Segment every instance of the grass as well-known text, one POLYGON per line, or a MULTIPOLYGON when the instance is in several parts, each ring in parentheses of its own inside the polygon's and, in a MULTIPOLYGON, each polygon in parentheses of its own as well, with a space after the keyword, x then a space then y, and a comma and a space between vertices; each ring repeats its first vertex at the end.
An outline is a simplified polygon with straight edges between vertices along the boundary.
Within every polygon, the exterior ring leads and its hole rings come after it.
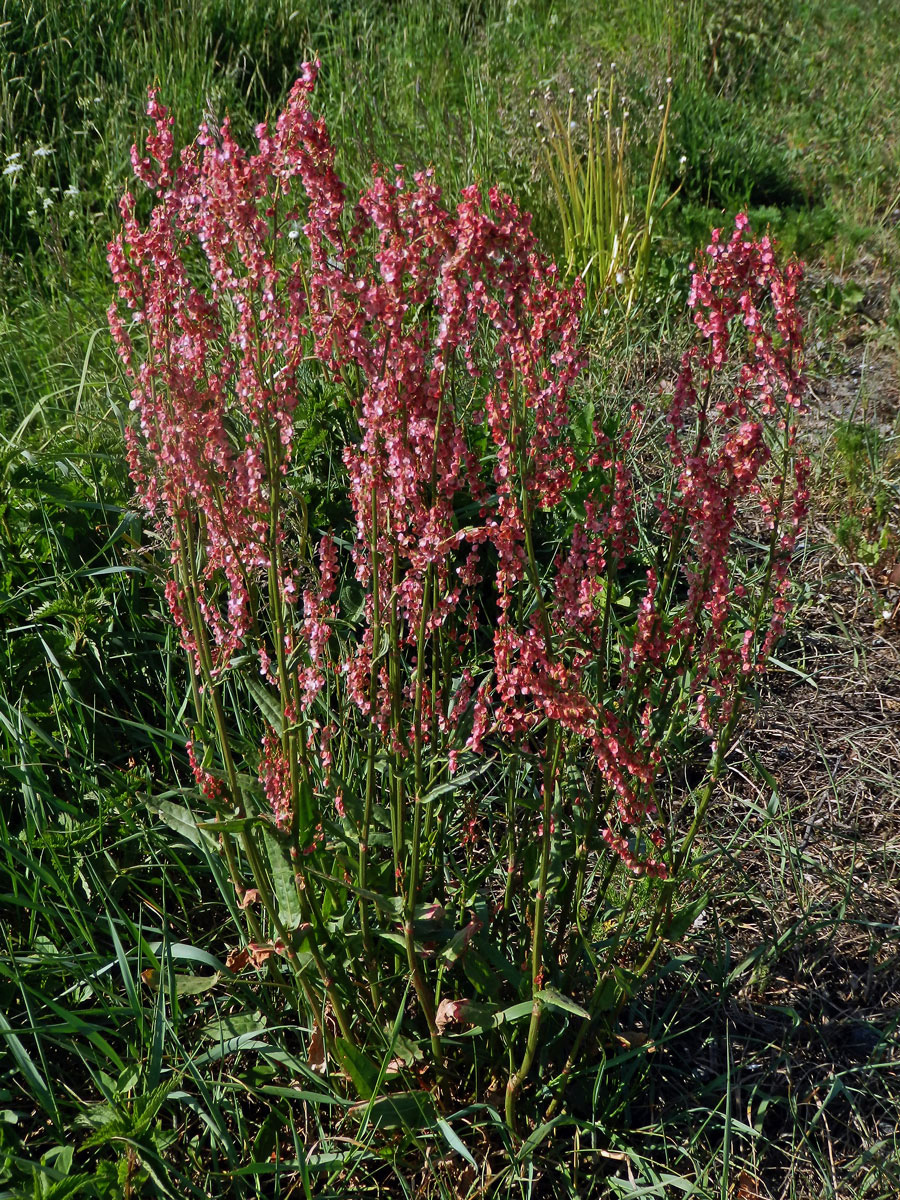
MULTIPOLYGON (((900 90, 892 32, 900 11, 892 0, 847 6, 834 0, 621 3, 593 9, 535 0, 290 5, 279 0, 40 4, 1 2, 0 171, 0 217, 0 620, 4 634, 0 675, 0 904, 0 1196, 574 1196, 892 1197, 900 1191, 898 1024, 898 552, 900 289, 900 148, 892 100, 900 90), (562 249, 553 193, 529 117, 533 95, 591 89, 598 60, 615 61, 633 113, 634 180, 648 177, 655 141, 638 136, 668 75, 674 91, 664 195, 683 185, 661 220, 645 301, 626 321, 613 300, 591 334, 589 380, 610 405, 651 396, 674 374, 688 260, 709 229, 741 207, 811 261, 806 298, 815 408, 816 507, 802 566, 805 599, 730 762, 695 884, 713 898, 621 1017, 618 1041, 596 1038, 564 1111, 519 1144, 504 1132, 490 1078, 471 1110, 437 1115, 415 1102, 353 1106, 317 1067, 311 1038, 268 979, 228 970, 241 915, 221 898, 218 859, 193 819, 185 750, 172 734, 187 689, 128 488, 120 446, 125 394, 104 327, 110 288, 103 259, 148 85, 156 80, 189 129, 207 109, 231 112, 242 131, 281 101, 304 56, 324 61, 319 98, 351 185, 363 180, 372 161, 432 164, 449 193, 473 179, 497 181, 525 201, 549 246, 562 249)), ((389 1029, 375 1049, 385 1065, 399 1049, 414 1094, 415 1048, 392 1046, 389 1029)), ((547 1057, 574 1034, 563 1013, 548 1028, 547 1057)))

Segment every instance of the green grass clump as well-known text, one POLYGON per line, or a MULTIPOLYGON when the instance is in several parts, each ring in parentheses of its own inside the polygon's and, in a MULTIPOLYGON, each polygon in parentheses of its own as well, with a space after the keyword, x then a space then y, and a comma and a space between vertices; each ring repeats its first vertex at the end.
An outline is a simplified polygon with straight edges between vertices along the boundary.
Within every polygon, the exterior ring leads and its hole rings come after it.
POLYGON ((875 567, 886 557, 891 543, 890 516, 897 499, 897 488, 885 468, 886 454, 885 439, 873 425, 851 420, 839 421, 832 433, 836 468, 841 490, 841 513, 836 522, 834 532, 836 543, 848 556, 869 567, 875 567))

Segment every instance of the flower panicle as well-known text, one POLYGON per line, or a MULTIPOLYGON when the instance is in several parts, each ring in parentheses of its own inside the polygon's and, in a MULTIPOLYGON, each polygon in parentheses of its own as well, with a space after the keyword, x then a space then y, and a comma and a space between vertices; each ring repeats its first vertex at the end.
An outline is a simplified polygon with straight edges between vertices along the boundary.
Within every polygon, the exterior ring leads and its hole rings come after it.
MULTIPOLYGON (((743 214, 728 237, 715 230, 703 263, 693 269, 689 301, 698 339, 684 355, 667 414, 667 444, 676 475, 673 490, 656 500, 657 522, 671 553, 637 574, 632 623, 612 618, 624 571, 638 550, 641 509, 632 466, 644 417, 639 405, 615 443, 596 421, 587 453, 572 435, 573 392, 585 359, 579 344, 583 285, 566 286, 538 248, 528 215, 498 189, 465 188, 456 206, 446 204, 431 172, 376 169, 354 207, 349 206, 325 124, 309 107, 319 64, 306 64, 275 124, 258 125, 253 154, 238 145, 229 122, 205 121, 193 145, 175 155, 173 119, 151 90, 147 111, 154 128, 131 162, 155 203, 145 225, 130 193, 121 202, 122 228, 107 254, 118 294, 108 319, 131 389, 136 428, 128 432, 128 461, 140 501, 171 549, 168 607, 196 673, 212 681, 248 651, 294 725, 340 690, 363 723, 371 722, 395 756, 447 753, 454 770, 462 753, 486 754, 498 738, 531 745, 557 727, 586 753, 608 796, 606 845, 632 869, 664 874, 665 863, 634 848, 654 844, 661 740, 673 713, 692 711, 711 736, 731 718, 739 688, 760 671, 782 631, 789 607, 788 570, 808 504, 807 467, 795 453, 796 421, 804 410, 802 327, 797 301, 800 265, 779 266, 769 238, 751 239, 743 214), (342 450, 353 532, 299 547, 290 532, 291 474, 310 360, 349 391, 358 434, 342 450), (742 511, 753 501, 773 539, 765 602, 736 641, 734 629, 742 588, 735 575, 734 536, 742 511), (590 480, 589 494, 551 568, 539 566, 532 540, 537 519, 560 520, 573 479, 590 480), (352 577, 363 592, 357 637, 339 641, 340 581, 352 577), (447 647, 464 666, 456 685, 436 668, 447 647)), ((258 776, 279 826, 292 820, 291 735, 268 731, 262 745, 258 776)), ((330 735, 317 743, 330 779, 330 735)))

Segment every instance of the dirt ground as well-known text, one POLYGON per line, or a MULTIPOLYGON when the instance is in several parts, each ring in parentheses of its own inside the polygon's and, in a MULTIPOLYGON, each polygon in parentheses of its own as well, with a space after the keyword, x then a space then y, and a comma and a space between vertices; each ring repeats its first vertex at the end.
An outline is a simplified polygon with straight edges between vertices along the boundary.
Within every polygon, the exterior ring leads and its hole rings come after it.
POLYGON ((726 1053, 738 1070, 732 1110, 760 1135, 735 1138, 749 1171, 736 1180, 733 1194, 747 1200, 828 1195, 849 1199, 900 1196, 900 710, 900 557, 896 443, 900 418, 900 357, 896 340, 884 326, 891 281, 875 276, 860 305, 826 339, 814 332, 810 340, 813 459, 819 463, 802 581, 808 593, 778 663, 771 668, 757 709, 730 757, 720 816, 711 826, 712 839, 730 863, 710 926, 696 935, 734 963, 733 985, 718 1009, 695 1014, 705 1035, 703 1070, 712 1078, 726 1069, 726 1053), (888 544, 876 564, 857 562, 835 546, 833 531, 844 501, 831 469, 829 438, 836 423, 849 420, 874 426, 884 440, 883 476, 894 493, 888 544))

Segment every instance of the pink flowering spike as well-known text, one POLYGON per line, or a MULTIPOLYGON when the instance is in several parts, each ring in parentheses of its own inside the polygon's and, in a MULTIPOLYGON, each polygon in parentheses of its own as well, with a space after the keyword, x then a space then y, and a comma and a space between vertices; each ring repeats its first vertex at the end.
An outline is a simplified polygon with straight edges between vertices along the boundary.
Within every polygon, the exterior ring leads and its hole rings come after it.
MULTIPOLYGON (((660 879, 680 865, 681 805, 672 803, 669 755, 700 733, 724 750, 745 688, 761 672, 786 624, 790 575, 808 505, 808 467, 797 451, 797 421, 805 403, 797 263, 782 268, 768 238, 754 239, 743 213, 731 231, 716 231, 691 276, 690 307, 695 337, 673 382, 664 433, 672 468, 656 500, 641 493, 655 408, 637 401, 613 423, 589 409, 576 438, 583 285, 566 286, 540 251, 528 215, 495 187, 447 201, 430 173, 376 167, 355 204, 337 174, 335 149, 311 104, 318 65, 306 63, 281 112, 243 146, 229 120, 204 122, 193 144, 177 154, 171 117, 151 94, 151 131, 133 166, 149 197, 122 197, 120 232, 107 250, 117 295, 108 316, 135 418, 126 436, 129 469, 151 533, 169 553, 165 601, 190 665, 198 717, 214 712, 218 737, 240 730, 241 742, 217 747, 221 778, 188 743, 194 782, 210 805, 250 815, 267 808, 317 923, 315 855, 348 884, 347 922, 358 909, 365 953, 340 969, 383 1012, 386 948, 369 935, 371 887, 392 881, 410 956, 419 953, 410 916, 444 892, 450 912, 462 860, 487 861, 505 842, 500 911, 516 962, 540 944, 555 895, 528 896, 522 851, 538 841, 542 878, 550 878, 549 854, 577 849, 582 879, 597 877, 597 860, 660 879), (322 378, 342 396, 342 454, 333 457, 324 494, 307 506, 299 463, 322 378), (259 749, 245 736, 256 715, 259 749)), ((439 1061, 440 1006, 428 1000, 426 970, 412 973, 421 1018, 439 1061)), ((547 960, 529 972, 536 989, 555 973, 547 960)), ((325 963, 320 980, 331 1006, 339 1002, 325 963)), ((259 960, 293 946, 259 943, 259 960)))
POLYGON ((131 154, 132 167, 137 178, 161 196, 172 181, 172 161, 174 156, 173 119, 166 108, 158 102, 158 89, 150 88, 148 93, 147 116, 154 121, 155 131, 146 138, 147 157, 141 157, 136 147, 132 147, 131 154))
MULTIPOLYGON (((175 156, 170 116, 152 91, 148 110, 156 129, 147 139, 147 157, 133 153, 136 174, 157 196, 146 228, 136 218, 134 201, 127 195, 122 203, 123 231, 109 247, 109 262, 121 301, 110 310, 110 328, 132 384, 132 406, 138 417, 137 436, 129 433, 129 465, 144 506, 163 530, 195 522, 202 594, 197 600, 210 634, 214 671, 222 671, 246 643, 254 620, 253 597, 259 575, 270 567, 272 547, 268 545, 270 502, 291 457, 300 367, 307 353, 308 295, 282 254, 273 205, 276 187, 284 195, 295 178, 306 193, 305 211, 292 196, 295 225, 307 219, 316 236, 338 243, 343 190, 333 171, 334 154, 321 121, 311 115, 308 102, 316 71, 305 69, 272 133, 259 129, 259 153, 250 156, 237 143, 227 119, 218 129, 203 125, 195 145, 175 156), (186 267, 185 238, 194 242, 205 258, 207 275, 186 267), (135 363, 134 328, 140 330, 141 363, 135 363)), ((289 570, 281 575, 278 589, 288 605, 299 598, 295 575, 289 570)), ((173 541, 173 572, 186 548, 181 534, 173 541)), ((169 605, 183 633, 182 604, 174 594, 169 605)))
POLYGON ((221 802, 224 797, 224 790, 222 782, 201 765, 196 756, 193 740, 187 740, 186 746, 189 762, 196 782, 202 794, 209 800, 215 802, 221 802))
POLYGON ((290 828, 293 816, 290 781, 290 768, 283 751, 281 741, 271 730, 267 730, 263 737, 259 771, 259 778, 268 801, 277 826, 284 831, 290 828))
POLYGON ((686 564, 687 604, 672 633, 695 649, 698 660, 692 679, 701 726, 713 730, 713 705, 730 712, 732 681, 760 669, 775 640, 765 635, 756 657, 754 633, 739 647, 729 643, 729 621, 743 590, 733 577, 734 535, 742 512, 754 501, 768 530, 788 526, 775 549, 772 577, 775 637, 780 630, 785 599, 780 590, 790 552, 806 507, 802 468, 797 462, 793 489, 782 486, 777 460, 793 456, 792 433, 785 442, 784 431, 804 404, 802 323, 796 308, 796 285, 803 272, 798 263, 779 268, 769 239, 751 240, 746 215, 739 215, 733 235, 725 242, 717 230, 708 249, 709 264, 694 268, 690 300, 701 342, 685 354, 670 408, 668 442, 679 476, 675 504, 658 503, 665 532, 686 538, 691 561, 686 564))

